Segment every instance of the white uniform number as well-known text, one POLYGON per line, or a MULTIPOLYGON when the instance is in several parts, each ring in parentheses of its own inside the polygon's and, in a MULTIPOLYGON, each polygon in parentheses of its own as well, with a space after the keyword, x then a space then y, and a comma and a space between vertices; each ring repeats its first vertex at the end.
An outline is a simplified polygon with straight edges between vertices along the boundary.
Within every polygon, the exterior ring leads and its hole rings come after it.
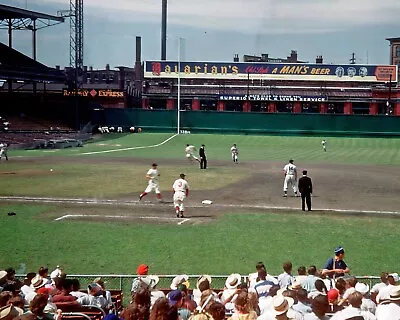
POLYGON ((288 175, 295 175, 296 173, 296 166, 292 164, 287 164, 284 168, 284 172, 288 175))

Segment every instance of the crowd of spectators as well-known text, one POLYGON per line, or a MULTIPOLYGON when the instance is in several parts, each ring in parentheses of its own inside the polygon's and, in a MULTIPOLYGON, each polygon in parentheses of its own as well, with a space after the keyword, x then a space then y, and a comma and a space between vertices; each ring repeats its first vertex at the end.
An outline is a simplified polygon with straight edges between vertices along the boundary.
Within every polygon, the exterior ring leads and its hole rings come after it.
POLYGON ((245 277, 235 273, 227 277, 223 288, 213 288, 211 275, 203 275, 196 280, 194 289, 190 289, 190 278, 186 275, 179 275, 172 279, 169 289, 158 289, 159 276, 149 274, 149 267, 143 263, 137 267, 137 277, 133 279, 131 290, 131 301, 120 313, 115 309, 110 292, 105 287, 102 278, 95 279, 82 291, 78 279, 70 279, 58 266, 50 275, 47 268, 41 267, 37 273, 28 273, 22 282, 15 278, 15 270, 11 268, 0 272, 0 320, 34 320, 51 319, 62 320, 64 311, 72 311, 77 307, 93 305, 103 310, 107 320, 223 320, 289 320, 323 320, 327 319, 338 320, 350 319, 355 320, 400 320, 400 292, 399 277, 397 273, 382 272, 380 282, 371 287, 352 276, 347 275, 350 271, 343 259, 345 250, 339 246, 335 251, 335 256, 329 259, 324 268, 319 270, 314 266, 300 266, 295 274, 291 261, 285 261, 282 266, 282 273, 276 277, 269 274, 264 263, 257 263, 255 272, 245 277))

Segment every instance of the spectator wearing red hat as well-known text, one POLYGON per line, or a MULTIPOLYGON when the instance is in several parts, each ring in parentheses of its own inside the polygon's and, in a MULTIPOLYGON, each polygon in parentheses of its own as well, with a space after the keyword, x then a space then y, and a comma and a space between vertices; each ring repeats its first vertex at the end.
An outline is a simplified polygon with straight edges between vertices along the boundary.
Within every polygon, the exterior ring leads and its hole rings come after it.
POLYGON ((137 268, 137 273, 138 277, 134 279, 133 280, 132 284, 131 293, 133 295, 140 290, 140 289, 145 287, 148 288, 149 284, 152 281, 149 279, 147 279, 148 272, 149 270, 149 266, 145 264, 140 264, 137 268))
POLYGON ((340 296, 339 291, 335 288, 333 288, 328 291, 327 295, 329 303, 330 312, 333 313, 344 309, 345 308, 341 305, 338 305, 340 300, 340 296))

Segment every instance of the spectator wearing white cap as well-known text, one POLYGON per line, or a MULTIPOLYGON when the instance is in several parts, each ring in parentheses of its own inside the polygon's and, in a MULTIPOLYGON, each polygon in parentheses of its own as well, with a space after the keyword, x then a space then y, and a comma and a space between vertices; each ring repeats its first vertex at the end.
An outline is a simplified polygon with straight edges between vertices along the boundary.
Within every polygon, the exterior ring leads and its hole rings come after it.
POLYGON ((390 293, 390 298, 386 301, 377 306, 376 312, 376 316, 377 320, 399 320, 400 318, 400 286, 393 286, 390 293))
POLYGON ((390 294, 392 290, 393 287, 398 285, 399 280, 399 276, 398 273, 392 273, 388 275, 388 285, 385 287, 380 289, 376 297, 376 302, 379 303, 385 300, 389 300, 390 298, 390 294))
POLYGON ((355 290, 360 293, 363 297, 362 298, 361 310, 370 312, 373 314, 375 314, 376 309, 376 305, 369 297, 369 287, 367 284, 360 282, 358 282, 355 286, 355 290))

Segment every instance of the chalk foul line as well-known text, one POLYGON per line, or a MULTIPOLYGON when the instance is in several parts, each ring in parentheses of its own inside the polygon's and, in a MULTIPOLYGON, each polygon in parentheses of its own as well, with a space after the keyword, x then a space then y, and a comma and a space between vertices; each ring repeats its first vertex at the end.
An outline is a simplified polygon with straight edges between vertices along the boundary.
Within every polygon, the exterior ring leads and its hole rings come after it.
POLYGON ((120 219, 133 219, 131 218, 138 219, 136 218, 143 219, 147 219, 171 221, 179 221, 176 225, 181 225, 186 222, 191 220, 188 218, 173 218, 167 217, 145 216, 139 216, 139 217, 124 215, 105 215, 83 214, 68 214, 57 218, 53 220, 55 221, 59 221, 74 218, 99 218, 120 219))
MULTIPOLYGON (((154 203, 135 200, 136 201, 128 201, 108 199, 73 198, 34 197, 12 196, 0 196, 0 201, 32 202, 37 203, 61 203, 65 204, 69 203, 89 205, 112 205, 146 207, 165 206, 165 203, 154 203)), ((193 204, 188 203, 184 205, 189 208, 206 208, 215 207, 228 209, 229 208, 255 209, 276 210, 289 210, 300 211, 299 207, 265 205, 237 204, 215 204, 211 205, 193 204)), ((317 208, 319 207, 313 209, 313 211, 317 211, 345 213, 376 214, 383 214, 400 216, 400 211, 370 210, 329 208, 317 208)))
POLYGON ((133 150, 144 149, 149 148, 153 148, 158 147, 166 143, 178 135, 179 134, 174 134, 174 135, 165 140, 160 143, 154 145, 144 146, 133 147, 125 148, 113 149, 101 151, 88 152, 77 154, 80 155, 87 155, 98 154, 107 153, 124 151, 133 150))

